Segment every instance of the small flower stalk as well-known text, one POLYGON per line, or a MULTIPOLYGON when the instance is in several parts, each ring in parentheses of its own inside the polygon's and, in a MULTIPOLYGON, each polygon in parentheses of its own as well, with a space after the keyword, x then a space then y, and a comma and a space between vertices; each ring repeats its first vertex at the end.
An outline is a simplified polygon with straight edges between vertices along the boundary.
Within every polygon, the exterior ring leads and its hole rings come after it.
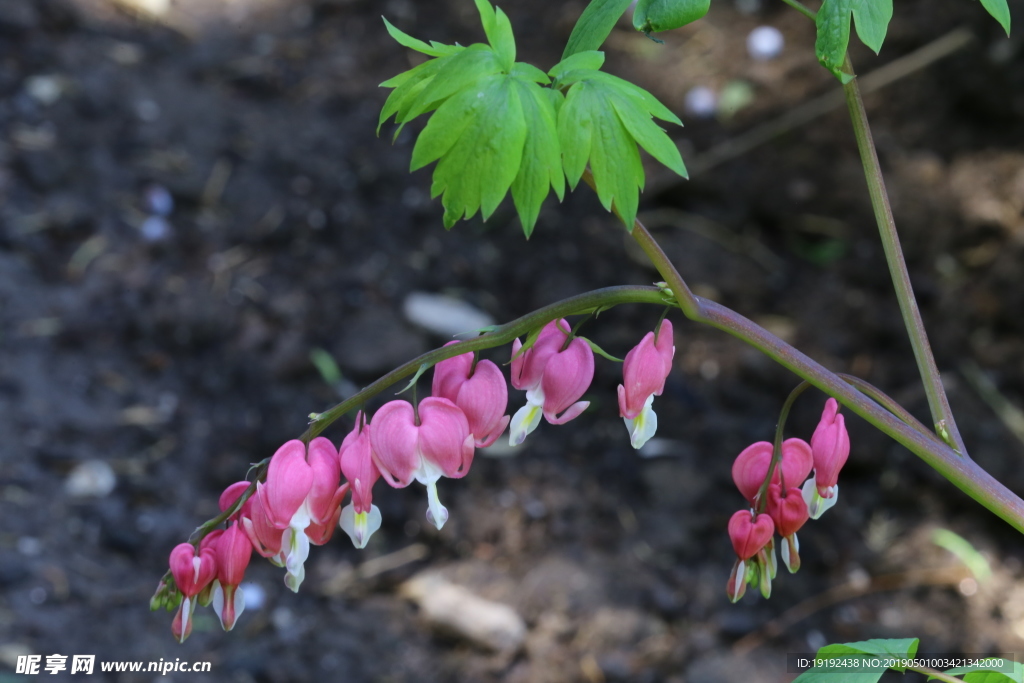
POLYGON ((623 384, 618 385, 618 402, 620 414, 626 425, 633 448, 639 449, 657 432, 657 416, 652 408, 654 397, 662 394, 667 377, 671 371, 675 351, 672 323, 667 319, 662 321, 658 330, 647 333, 640 343, 627 354, 623 366, 623 384))

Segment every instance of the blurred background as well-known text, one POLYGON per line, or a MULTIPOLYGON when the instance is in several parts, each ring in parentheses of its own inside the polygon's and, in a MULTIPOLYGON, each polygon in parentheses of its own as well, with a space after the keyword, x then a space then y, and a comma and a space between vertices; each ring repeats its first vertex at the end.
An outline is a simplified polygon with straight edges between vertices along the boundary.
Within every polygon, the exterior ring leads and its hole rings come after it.
MULTIPOLYGON (((1021 536, 856 417, 849 419, 853 445, 838 506, 800 532, 803 569, 778 576, 772 597, 729 604, 724 588, 733 560, 725 522, 743 503, 728 474, 734 456, 750 442, 771 439, 779 408, 797 380, 755 351, 676 315, 676 367, 657 403, 659 438, 636 454, 616 411, 619 366, 599 360, 588 411, 565 427, 541 426, 521 448, 480 452, 468 478, 439 484, 452 518, 440 533, 425 524, 423 488, 375 488, 385 526, 360 553, 343 534, 311 553, 301 594, 289 593, 278 569, 254 557, 245 588, 249 605, 232 634, 223 634, 211 610, 201 610, 184 646, 172 640, 169 614, 147 610, 171 548, 217 511, 218 492, 305 428, 307 418, 418 353, 443 344, 467 319, 506 321, 565 296, 612 284, 648 284, 658 278, 586 188, 547 204, 528 244, 508 201, 485 225, 477 218, 444 232, 427 171, 407 173, 417 122, 391 143, 392 124, 373 134, 386 92, 377 85, 420 60, 387 37, 380 14, 416 37, 466 44, 484 39, 470 0, 1 0, 0 5, 0 637, 0 680, 13 680, 19 654, 95 654, 98 660, 210 660, 213 673, 170 675, 159 680, 278 681, 787 681, 785 654, 871 637, 919 637, 922 652, 1024 653, 1024 547, 1021 536)), ((716 0, 707 18, 652 43, 623 22, 606 44, 606 69, 648 88, 685 120, 671 131, 693 173, 686 182, 651 164, 640 212, 695 290, 753 318, 834 370, 857 374, 887 391, 927 422, 928 411, 884 263, 850 126, 835 81, 813 59, 813 25, 778 1, 716 0)), ((974 1, 901 0, 880 57, 852 46, 915 287, 962 432, 974 458, 1016 492, 1024 492, 1024 354, 1021 271, 1024 225, 1024 51, 974 1)), ((547 69, 557 61, 583 1, 518 0, 503 5, 516 29, 520 58, 547 69)), ((656 323, 660 311, 633 307, 608 311, 584 332, 621 357, 656 323)), ((797 404, 786 435, 810 438, 825 397, 809 391, 797 404)), ((151 681, 154 674, 100 674, 95 680, 151 681)), ((346 418, 325 433, 338 444, 352 423, 346 418)))

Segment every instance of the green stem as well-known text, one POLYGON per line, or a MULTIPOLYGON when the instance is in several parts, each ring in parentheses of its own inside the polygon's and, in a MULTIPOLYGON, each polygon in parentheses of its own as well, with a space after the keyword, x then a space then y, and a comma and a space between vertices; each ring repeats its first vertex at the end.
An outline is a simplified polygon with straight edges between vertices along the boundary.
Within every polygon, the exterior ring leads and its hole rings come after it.
MULTIPOLYGON (((792 407, 796 400, 811 384, 804 380, 791 392, 781 409, 774 440, 772 456, 765 479, 758 491, 757 512, 761 513, 765 511, 767 504, 767 493, 775 471, 779 466, 782 456, 782 444, 785 424, 792 407)), ((784 476, 780 471, 780 478, 781 492, 784 498, 787 487, 784 476)))
MULTIPOLYGON (((632 235, 672 290, 680 308, 689 319, 718 328, 754 347, 841 403, 918 456, 964 492, 1024 534, 1024 501, 968 458, 963 457, 931 432, 921 432, 809 357, 735 311, 709 300, 693 295, 670 260, 641 222, 635 221, 632 235)), ((589 171, 584 173, 583 179, 592 186, 593 178, 589 171)))
POLYGON ((954 676, 950 675, 938 670, 925 667, 906 666, 906 670, 913 671, 926 675, 929 679, 933 679, 945 682, 946 683, 963 683, 963 680, 954 676))
POLYGON ((797 0, 781 0, 786 4, 809 18, 813 21, 816 21, 817 13, 804 5, 797 0))
POLYGON ((458 344, 442 347, 424 354, 398 367, 375 381, 353 396, 322 413, 313 415, 311 425, 300 438, 307 443, 321 433, 333 422, 354 408, 363 404, 400 380, 416 373, 423 366, 429 367, 454 356, 512 343, 515 338, 541 327, 551 321, 573 315, 588 314, 598 309, 604 309, 621 304, 631 303, 666 304, 664 292, 656 287, 642 286, 619 286, 599 289, 559 301, 503 325, 496 326, 486 333, 458 344))
MULTIPOLYGON (((843 86, 876 220, 904 323, 909 335, 919 372, 923 381, 933 420, 940 435, 959 453, 967 458, 967 452, 955 422, 928 339, 913 291, 893 217, 892 212, 857 79, 855 78, 843 86)), ((846 73, 855 74, 848 55, 842 68, 846 73)))

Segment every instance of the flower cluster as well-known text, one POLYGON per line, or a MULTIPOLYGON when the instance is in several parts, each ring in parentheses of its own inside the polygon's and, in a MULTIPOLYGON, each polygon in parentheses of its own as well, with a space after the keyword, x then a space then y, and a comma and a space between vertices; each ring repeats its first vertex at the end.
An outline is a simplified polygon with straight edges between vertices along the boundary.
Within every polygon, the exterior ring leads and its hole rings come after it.
POLYGON ((728 525, 728 532, 737 557, 727 584, 727 593, 734 603, 744 595, 747 585, 757 585, 764 596, 768 598, 777 570, 774 536, 776 532, 782 539, 780 554, 788 570, 794 574, 800 567, 798 531, 809 519, 816 519, 836 503, 838 496, 837 475, 849 456, 849 437, 837 401, 829 397, 810 444, 795 437, 782 442, 780 457, 773 462, 774 446, 767 442, 758 442, 744 449, 733 462, 732 475, 735 484, 750 506, 733 514, 728 525))
MULTIPOLYGON (((219 504, 228 526, 208 533, 197 545, 182 542, 170 555, 170 577, 162 581, 151 606, 178 610, 171 628, 179 642, 189 636, 195 605, 212 605, 226 631, 231 629, 244 608, 244 593, 238 589, 253 551, 285 570, 285 584, 295 592, 303 582, 310 545, 325 545, 339 526, 360 549, 381 526, 381 512, 372 502, 372 490, 379 478, 398 489, 417 481, 427 487, 427 519, 441 530, 449 514, 438 498, 437 482, 441 477, 460 478, 468 474, 477 447, 491 446, 510 425, 510 445, 518 445, 537 427, 542 416, 551 424, 563 424, 581 414, 590 403, 581 400, 594 376, 594 352, 588 341, 573 334, 564 319, 544 325, 532 343, 513 342, 510 383, 526 393, 527 403, 511 418, 506 413, 509 392, 499 366, 470 352, 440 362, 435 366, 431 394, 416 405, 402 399, 385 403, 371 418, 358 412, 355 426, 337 450, 327 438, 288 441, 270 459, 263 482, 236 482, 222 493, 219 504), (341 506, 350 491, 350 503, 341 506)), ((651 407, 655 395, 660 395, 672 366, 674 350, 671 323, 665 320, 625 357, 622 385, 618 387, 620 413, 629 429, 633 446, 639 448, 656 430, 657 420, 651 407)))

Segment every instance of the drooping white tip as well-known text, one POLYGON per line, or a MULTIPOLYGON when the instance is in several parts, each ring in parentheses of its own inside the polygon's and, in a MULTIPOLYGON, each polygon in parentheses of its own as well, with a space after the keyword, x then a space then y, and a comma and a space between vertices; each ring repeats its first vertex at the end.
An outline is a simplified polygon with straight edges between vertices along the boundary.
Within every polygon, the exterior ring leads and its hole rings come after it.
POLYGON ((181 610, 181 629, 179 642, 183 644, 190 631, 189 623, 194 607, 192 603, 192 599, 188 597, 183 597, 182 603, 179 609, 181 610))
POLYGON ((543 406, 530 402, 528 402, 515 413, 510 422, 509 445, 512 447, 522 444, 528 434, 532 433, 536 429, 540 422, 543 412, 543 406))
POLYGON ((355 513, 353 504, 343 507, 339 522, 339 526, 350 538, 357 549, 361 549, 365 547, 370 537, 381 527, 382 517, 378 507, 372 504, 369 512, 355 513))
POLYGON ((448 519, 448 511, 441 503, 439 499, 436 486, 436 482, 427 483, 428 501, 428 508, 426 515, 428 521, 435 525, 435 526, 440 531, 448 519))
POLYGON ((802 497, 807 506, 809 513, 809 517, 816 520, 820 518, 822 514, 835 505, 838 499, 838 484, 828 489, 833 495, 827 498, 823 497, 819 494, 815 479, 813 476, 805 482, 801 490, 802 497))
POLYGON ((654 396, 652 393, 647 399, 641 412, 634 418, 623 418, 630 435, 630 439, 632 447, 638 450, 647 443, 648 440, 654 436, 657 430, 658 423, 657 416, 652 407, 654 396))
POLYGON ((286 585, 294 592, 298 592, 300 586, 304 579, 304 562, 308 558, 310 542, 303 530, 298 530, 290 526, 284 533, 282 548, 282 553, 287 553, 285 559, 285 567, 287 571, 285 578, 286 585))

